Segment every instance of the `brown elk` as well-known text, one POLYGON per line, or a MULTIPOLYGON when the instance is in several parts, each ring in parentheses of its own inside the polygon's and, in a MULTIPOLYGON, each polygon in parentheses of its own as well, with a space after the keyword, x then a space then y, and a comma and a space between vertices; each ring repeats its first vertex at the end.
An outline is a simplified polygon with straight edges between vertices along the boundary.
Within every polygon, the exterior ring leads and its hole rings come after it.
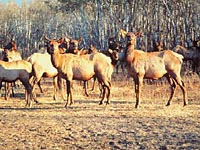
MULTIPOLYGON (((112 50, 114 50, 118 52, 120 54, 122 50, 122 46, 120 42, 115 41, 115 38, 114 37, 110 37, 108 40, 108 48, 112 50)), ((122 59, 119 59, 116 65, 115 64, 116 70, 117 75, 119 71, 117 70, 119 70, 119 66, 121 66, 122 72, 124 75, 125 73, 124 69, 125 63, 122 59)), ((121 58, 120 56, 119 58, 121 58)))
MULTIPOLYGON (((1 60, 8 62, 16 61, 18 60, 22 60, 21 54, 20 53, 17 49, 17 46, 15 41, 11 39, 11 40, 4 48, 2 54, 1 60)), ((7 101, 10 97, 10 84, 11 84, 12 88, 12 94, 14 98, 14 94, 13 85, 15 85, 15 83, 10 83, 5 83, 5 98, 7 101)))
POLYGON ((122 50, 122 47, 120 42, 115 41, 115 38, 114 37, 110 37, 108 40, 108 48, 112 50, 115 50, 119 52, 122 50))
POLYGON ((139 105, 140 97, 144 78, 153 79, 158 79, 164 76, 168 78, 166 79, 168 80, 171 87, 171 94, 169 99, 166 105, 169 106, 174 94, 174 93, 178 83, 182 91, 183 95, 184 107, 187 103, 187 91, 184 83, 180 75, 181 68, 183 56, 170 50, 167 50, 159 52, 145 52, 138 50, 135 49, 136 37, 135 33, 129 32, 125 34, 127 41, 127 46, 125 52, 125 60, 127 64, 127 69, 130 76, 133 77, 135 84, 136 102, 135 107, 136 109, 139 105))
POLYGON ((67 50, 66 49, 66 53, 78 54, 77 53, 79 52, 79 48, 77 47, 79 47, 79 43, 82 41, 82 37, 81 36, 78 40, 72 39, 65 40, 67 43, 68 41, 69 46, 67 50))
POLYGON ((153 42, 153 51, 157 52, 155 51, 159 52, 165 49, 163 47, 163 42, 153 42))
POLYGON ((9 50, 18 51, 17 48, 16 42, 13 40, 12 40, 3 48, 9 50))
MULTIPOLYGON (((109 57, 111 60, 111 64, 113 68, 114 70, 114 68, 118 62, 119 58, 118 54, 119 56, 119 53, 115 50, 110 50, 112 49, 104 50, 100 51, 98 50, 93 46, 91 46, 89 51, 91 51, 91 53, 89 54, 95 54, 100 53, 104 54, 104 55, 109 57)), ((102 91, 103 93, 102 87, 103 86, 99 83, 100 94, 100 98, 102 95, 102 91)), ((94 80, 92 88, 93 91, 94 89, 96 79, 95 75, 93 79, 94 79, 94 80)), ((85 92, 87 95, 86 87, 86 83, 84 83, 85 92)), ((88 57, 91 55, 83 55, 83 57, 87 58, 88 57)), ((96 63, 102 62, 97 59, 95 59, 96 63)))
POLYGON ((200 67, 199 69, 200 65, 199 66, 200 58, 200 50, 197 50, 199 49, 195 47, 188 49, 180 45, 177 45, 177 46, 173 48, 173 52, 174 51, 184 56, 184 61, 188 61, 192 62, 192 71, 198 73, 196 74, 200 73, 199 71, 200 67))
MULTIPOLYGON (((40 82, 42 77, 47 78, 53 78, 53 84, 54 88, 53 97, 54 100, 57 100, 57 94, 56 94, 58 90, 58 83, 57 85, 58 79, 58 72, 56 68, 52 65, 50 55, 47 53, 42 54, 40 53, 34 53, 26 59, 26 60, 32 64, 33 71, 32 69, 32 79, 31 83, 33 84, 33 91, 35 91, 35 87, 37 83, 41 93, 43 93, 40 82)), ((62 98, 64 98, 63 96, 62 98)))
POLYGON ((22 60, 22 58, 20 52, 16 51, 17 50, 12 50, 4 49, 4 52, 3 61, 8 61, 9 62, 18 60, 22 60))
POLYGON ((0 73, 1 71, 0 78, 0 91, 1 89, 3 80, 5 82, 13 82, 19 79, 22 83, 24 86, 27 93, 25 95, 26 102, 26 106, 32 107, 31 106, 31 101, 33 97, 36 103, 37 102, 36 98, 32 95, 32 87, 29 81, 31 74, 32 70, 32 66, 29 62, 22 60, 17 60, 19 61, 14 61, 10 62, 0 61, 0 73))
MULTIPOLYGON (((70 39, 66 37, 65 38, 61 38, 58 40, 57 41, 60 45, 59 44, 59 49, 63 49, 64 51, 60 53, 70 53, 78 55, 84 55, 89 53, 89 50, 83 49, 79 49, 78 46, 79 48, 79 44, 82 40, 82 38, 81 36, 78 40, 72 39, 70 39)), ((47 36, 46 39, 48 39, 47 36)))
POLYGON ((94 76, 96 76, 99 82, 102 83, 103 87, 103 96, 100 102, 100 104, 102 104, 105 97, 106 96, 107 98, 107 105, 109 102, 110 93, 111 79, 111 75, 113 71, 110 58, 100 53, 90 55, 89 59, 87 59, 81 56, 70 54, 60 54, 59 49, 59 43, 53 40, 50 40, 47 44, 47 50, 51 57, 52 64, 53 64, 55 68, 57 68, 59 76, 65 79, 66 80, 67 88, 67 101, 65 107, 67 107, 70 99, 70 105, 74 103, 73 102, 71 87, 72 80, 76 80, 85 81, 89 80, 94 76), (96 64, 94 60, 99 60, 96 64), (107 94, 106 94, 106 90, 107 90, 107 94))

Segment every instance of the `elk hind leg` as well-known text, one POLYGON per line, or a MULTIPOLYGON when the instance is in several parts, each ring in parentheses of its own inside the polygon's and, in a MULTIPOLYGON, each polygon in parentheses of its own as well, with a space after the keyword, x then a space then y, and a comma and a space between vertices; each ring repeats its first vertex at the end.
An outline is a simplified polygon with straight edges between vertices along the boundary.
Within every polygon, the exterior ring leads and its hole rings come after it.
POLYGON ((175 78, 176 83, 178 84, 182 91, 183 95, 183 106, 186 106, 188 104, 187 93, 186 87, 184 82, 182 81, 181 77, 176 77, 178 78, 175 78))
POLYGON ((167 81, 168 81, 170 85, 171 91, 170 97, 166 105, 167 106, 169 106, 173 97, 177 86, 173 78, 170 78, 167 74, 166 78, 167 76, 167 81))
POLYGON ((89 96, 87 90, 88 85, 88 81, 84 81, 84 94, 88 97, 89 96))
POLYGON ((104 104, 103 103, 104 97, 105 99, 106 88, 105 84, 103 85, 102 86, 102 92, 103 90, 102 94, 102 98, 99 104, 100 105, 104 104))

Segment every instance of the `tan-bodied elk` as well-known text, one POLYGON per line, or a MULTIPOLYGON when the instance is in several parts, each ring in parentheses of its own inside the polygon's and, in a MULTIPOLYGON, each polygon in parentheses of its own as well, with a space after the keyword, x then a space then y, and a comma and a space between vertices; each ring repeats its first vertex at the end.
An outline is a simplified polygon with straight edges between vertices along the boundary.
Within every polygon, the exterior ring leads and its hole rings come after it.
MULTIPOLYGON (((31 82, 33 86, 33 91, 35 91, 35 88, 37 84, 39 88, 41 93, 43 93, 40 82, 42 77, 47 78, 53 78, 53 88, 54 86, 53 99, 56 100, 57 100, 58 84, 58 72, 56 68, 52 65, 50 55, 47 53, 41 54, 43 53, 34 53, 26 59, 26 60, 32 64, 33 71, 32 69, 32 75, 33 75, 31 80, 32 80, 31 82)), ((62 98, 64 98, 63 96, 62 98)))
POLYGON ((32 69, 32 65, 28 62, 24 60, 17 60, 19 61, 14 61, 10 62, 0 61, 0 91, 1 89, 3 80, 5 82, 13 82, 19 79, 22 83, 24 86, 26 91, 25 98, 26 102, 26 106, 32 107, 31 106, 31 102, 33 97, 34 99, 36 103, 37 101, 33 96, 32 93, 32 87, 29 81, 31 75, 32 69))
MULTIPOLYGON (((58 99, 57 93, 58 95, 59 88, 61 88, 61 86, 62 82, 58 82, 62 80, 58 80, 58 72, 56 68, 52 64, 50 55, 46 52, 42 53, 36 52, 27 58, 27 61, 31 63, 32 65, 32 75, 31 82, 33 86, 33 91, 35 91, 36 84, 37 84, 39 88, 41 93, 43 93, 43 91, 40 82, 42 77, 47 78, 53 78, 53 88, 54 86, 53 99, 56 100, 58 99)), ((59 48, 60 53, 64 53, 65 49, 67 48, 68 42, 68 38, 61 38, 57 40, 55 39, 58 43, 62 43, 62 46, 60 47, 59 48)), ((64 93, 62 91, 62 99, 66 99, 64 97, 64 93)), ((47 39, 45 35, 44 38, 45 41, 47 39)))
MULTIPOLYGON (((101 54, 95 55, 95 57, 91 57, 91 55, 101 52, 102 53, 111 58, 111 63, 114 69, 115 64, 118 62, 118 52, 115 50, 110 50, 112 49, 100 51, 95 48, 95 47, 91 45, 89 49, 82 49, 80 50, 78 49, 80 41, 83 39, 81 38, 79 38, 79 40, 65 38, 63 39, 58 41, 59 44, 60 42, 59 49, 62 48, 66 49, 66 53, 70 53, 84 57, 86 59, 91 60, 91 59, 94 61, 92 62, 97 64, 103 60, 100 60, 101 56, 101 54), (97 56, 99 57, 96 57, 97 56)), ((84 81, 84 91, 86 96, 89 96, 87 90, 87 81, 84 81)), ((100 92, 100 97, 102 96, 103 92, 103 90, 101 84, 99 84, 100 92)), ((94 80, 92 90, 94 90, 94 86, 96 78, 94 75, 94 80)), ((48 39, 47 36, 46 39, 48 39)))
MULTIPOLYGON (((17 47, 15 41, 11 40, 4 48, 2 52, 1 58, 0 60, 7 61, 5 62, 10 62, 19 60, 23 60, 22 59, 20 52, 17 49, 17 47)), ((14 98, 14 91, 13 87, 14 89, 13 85, 16 85, 15 82, 9 83, 5 82, 5 96, 4 96, 7 101, 10 97, 10 86, 12 89, 12 94, 14 98)))
POLYGON ((171 94, 169 99, 166 105, 169 106, 174 94, 177 85, 179 85, 182 91, 183 95, 183 102, 184 106, 187 105, 187 92, 186 87, 182 79, 180 74, 182 62, 183 62, 183 56, 170 50, 166 50, 159 52, 145 52, 140 50, 136 50, 135 47, 137 35, 131 32, 122 32, 124 36, 126 36, 127 43, 125 53, 125 59, 128 72, 131 77, 133 77, 135 84, 136 102, 135 107, 136 109, 139 105, 140 97, 144 78, 151 79, 158 79, 164 76, 166 77, 171 87, 171 94))
MULTIPOLYGON (((111 62, 111 65, 113 68, 114 71, 114 68, 118 62, 119 60, 119 53, 115 50, 110 49, 106 50, 102 50, 100 51, 93 46, 91 44, 90 50, 89 48, 90 55, 84 55, 82 56, 86 58, 90 56, 92 55, 90 54, 94 54, 101 53, 110 58, 111 62)), ((102 86, 99 82, 100 96, 101 97, 103 93, 102 86)), ((94 82, 93 80, 92 90, 94 90, 96 78, 94 75, 94 82)), ((96 64, 97 62, 97 64, 101 62, 103 60, 95 59, 94 60, 96 64)), ((86 83, 85 85, 85 90, 86 88, 86 83)))
POLYGON ((109 102, 110 93, 111 81, 111 75, 113 71, 113 68, 111 64, 111 59, 103 54, 99 53, 95 54, 92 54, 87 58, 77 55, 66 53, 68 54, 60 54, 59 49, 59 43, 54 40, 50 40, 47 44, 47 50, 50 55, 51 55, 51 59, 52 63, 54 66, 58 71, 58 75, 66 80, 67 90, 67 101, 65 107, 67 107, 69 102, 69 97, 70 99, 70 105, 74 103, 73 102, 71 87, 72 80, 76 80, 85 81, 89 80, 95 76, 102 85, 103 87, 103 95, 100 104, 102 104, 106 94, 107 100, 107 105, 109 102), (96 63, 95 59, 97 59, 101 61, 97 63, 96 63))

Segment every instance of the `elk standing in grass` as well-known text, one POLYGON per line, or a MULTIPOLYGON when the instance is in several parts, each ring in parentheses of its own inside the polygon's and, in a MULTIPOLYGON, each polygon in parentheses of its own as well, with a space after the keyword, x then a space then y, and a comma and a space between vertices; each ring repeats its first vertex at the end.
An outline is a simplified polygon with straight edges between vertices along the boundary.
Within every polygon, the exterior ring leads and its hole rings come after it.
POLYGON ((170 50, 167 50, 159 52, 145 52, 138 50, 135 49, 136 40, 136 36, 133 32, 129 32, 125 34, 125 35, 127 39, 127 46, 125 52, 125 60, 127 64, 127 67, 129 75, 134 78, 135 85, 136 101, 135 108, 137 108, 139 104, 141 92, 142 87, 144 78, 153 79, 158 79, 164 76, 166 76, 170 84, 171 88, 171 94, 169 99, 167 103, 167 106, 169 106, 174 94, 177 84, 179 85, 182 91, 183 95, 184 107, 187 103, 187 93, 185 85, 181 78, 180 74, 183 56, 170 50))

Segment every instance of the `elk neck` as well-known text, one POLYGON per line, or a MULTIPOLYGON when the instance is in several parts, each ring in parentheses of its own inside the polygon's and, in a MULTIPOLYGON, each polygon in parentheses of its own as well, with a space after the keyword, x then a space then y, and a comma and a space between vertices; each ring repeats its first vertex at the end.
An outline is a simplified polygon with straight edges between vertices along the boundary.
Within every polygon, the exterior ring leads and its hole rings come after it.
POLYGON ((57 68, 58 68, 60 64, 61 56, 62 54, 59 53, 59 51, 60 50, 56 51, 52 54, 51 55, 51 61, 54 67, 57 68))

